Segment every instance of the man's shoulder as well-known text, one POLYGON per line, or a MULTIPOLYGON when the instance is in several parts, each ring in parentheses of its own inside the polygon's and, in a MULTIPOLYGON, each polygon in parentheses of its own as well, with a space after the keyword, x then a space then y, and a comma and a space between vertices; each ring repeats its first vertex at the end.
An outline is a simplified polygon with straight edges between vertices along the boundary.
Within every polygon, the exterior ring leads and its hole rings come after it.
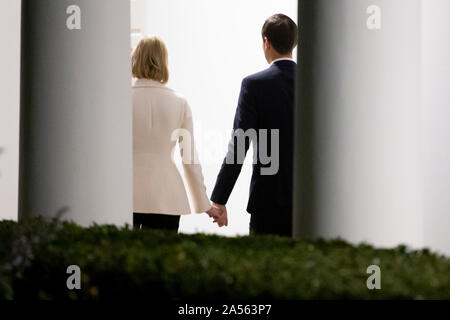
POLYGON ((264 80, 269 79, 273 77, 273 73, 270 67, 266 69, 250 75, 244 78, 244 81, 250 83, 256 81, 264 80))
POLYGON ((269 83, 276 77, 272 69, 268 68, 266 69, 258 72, 247 76, 243 79, 242 83, 244 87, 258 86, 263 85, 269 83))

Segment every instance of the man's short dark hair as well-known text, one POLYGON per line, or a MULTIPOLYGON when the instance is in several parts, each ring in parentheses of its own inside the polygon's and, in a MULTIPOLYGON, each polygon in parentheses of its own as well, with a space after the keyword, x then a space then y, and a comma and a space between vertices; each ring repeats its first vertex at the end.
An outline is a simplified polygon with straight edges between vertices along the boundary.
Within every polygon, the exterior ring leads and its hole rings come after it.
POLYGON ((298 32, 296 23, 291 19, 287 16, 283 14, 275 14, 267 19, 264 24, 262 28, 262 37, 268 39, 273 47, 278 53, 283 55, 291 53, 297 44, 298 38, 298 32))

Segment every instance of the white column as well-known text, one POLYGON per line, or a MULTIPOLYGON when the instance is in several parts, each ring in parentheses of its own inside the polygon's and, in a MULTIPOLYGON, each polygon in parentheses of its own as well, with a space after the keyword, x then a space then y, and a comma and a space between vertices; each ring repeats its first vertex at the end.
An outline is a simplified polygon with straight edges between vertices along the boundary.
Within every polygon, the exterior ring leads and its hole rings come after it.
POLYGON ((132 211, 132 159, 130 43, 130 2, 121 0, 23 0, 22 27, 21 119, 19 197, 19 218, 38 215, 53 217, 59 212, 64 211, 62 218, 74 221, 82 225, 88 225, 94 222, 119 224, 130 223, 132 211))
POLYGON ((5 219, 17 220, 17 208, 18 178, 19 130, 19 112, 20 90, 20 81, 19 77, 20 69, 20 25, 21 5, 21 1, 0 0, 0 37, 1 41, 0 70, 0 220, 5 219))
POLYGON ((423 89, 422 109, 423 127, 423 182, 425 203, 424 208, 424 244, 445 253, 450 254, 450 118, 450 22, 449 18, 450 6, 450 0, 423 0, 422 4, 423 20, 423 45, 422 49, 423 65, 422 79, 423 89))
POLYGON ((421 202, 419 183, 419 144, 421 33, 420 0, 348 0, 332 1, 326 0, 300 1, 299 7, 300 35, 299 60, 299 96, 297 113, 294 233, 296 237, 307 236, 340 237, 355 242, 366 241, 379 246, 390 246, 402 243, 414 246, 422 246, 422 231, 421 202))

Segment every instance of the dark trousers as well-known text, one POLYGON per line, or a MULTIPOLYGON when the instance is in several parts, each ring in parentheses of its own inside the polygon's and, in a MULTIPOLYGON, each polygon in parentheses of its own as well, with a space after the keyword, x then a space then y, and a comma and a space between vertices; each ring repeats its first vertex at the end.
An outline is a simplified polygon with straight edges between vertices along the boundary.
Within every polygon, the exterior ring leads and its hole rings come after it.
POLYGON ((292 237, 293 234, 292 229, 292 208, 280 208, 278 209, 268 210, 264 210, 252 213, 251 212, 250 227, 250 234, 255 235, 261 235, 270 234, 288 237, 292 237))
POLYGON ((170 230, 171 231, 177 232, 179 227, 180 216, 178 215, 153 214, 148 213, 133 213, 133 227, 137 229, 145 228, 150 229, 170 230))

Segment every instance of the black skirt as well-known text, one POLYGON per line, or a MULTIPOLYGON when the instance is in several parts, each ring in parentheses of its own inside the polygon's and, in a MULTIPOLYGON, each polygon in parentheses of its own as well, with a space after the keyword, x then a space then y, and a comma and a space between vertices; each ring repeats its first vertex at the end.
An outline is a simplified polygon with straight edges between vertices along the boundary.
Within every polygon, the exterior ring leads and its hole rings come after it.
POLYGON ((147 228, 148 229, 153 229, 168 230, 172 231, 177 232, 179 227, 180 216, 178 215, 157 214, 145 213, 133 213, 133 227, 137 229, 147 228))

